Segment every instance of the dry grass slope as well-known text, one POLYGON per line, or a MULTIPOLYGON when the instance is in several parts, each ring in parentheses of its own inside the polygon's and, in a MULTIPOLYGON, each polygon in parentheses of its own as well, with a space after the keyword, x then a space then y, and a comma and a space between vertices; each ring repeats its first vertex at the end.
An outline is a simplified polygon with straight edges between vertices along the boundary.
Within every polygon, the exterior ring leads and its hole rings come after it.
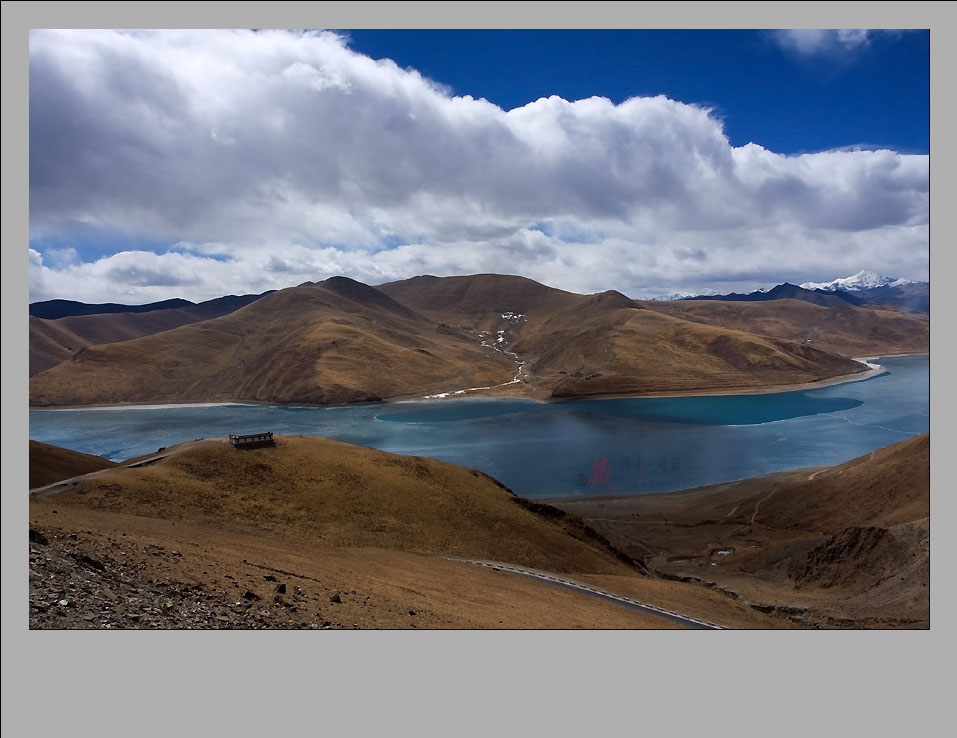
POLYGON ((117 469, 87 481, 73 491, 57 495, 57 506, 80 506, 165 520, 199 522, 206 526, 252 534, 294 536, 320 547, 371 547, 426 554, 438 554, 505 561, 561 572, 623 573, 633 571, 610 552, 594 545, 582 532, 558 519, 549 519, 524 508, 513 495, 485 474, 454 465, 424 458, 395 455, 325 439, 280 436, 277 447, 238 451, 223 441, 207 441, 146 467, 117 469))
POLYGON ((786 299, 764 302, 684 301, 643 303, 650 309, 687 320, 802 343, 846 356, 860 356, 903 353, 929 352, 929 316, 889 307, 823 307, 799 300, 786 299))
POLYGON ((161 309, 147 312, 105 313, 64 317, 50 320, 30 316, 30 377, 67 360, 77 352, 92 345, 120 342, 158 333, 184 325, 214 318, 227 314, 256 298, 256 295, 230 296, 183 308, 161 309))
POLYGON ((504 329, 508 348, 528 363, 528 393, 545 398, 555 398, 710 391, 736 391, 780 385, 800 384, 861 371, 861 365, 805 345, 757 335, 734 327, 713 326, 647 309, 657 304, 631 300, 615 290, 588 296, 559 291, 518 276, 477 275, 469 277, 420 277, 379 286, 381 290, 437 320, 445 319, 470 336, 482 330, 494 333, 504 329), (501 318, 504 311, 523 314, 521 321, 501 318))
POLYGON ((73 477, 116 466, 115 462, 96 456, 86 454, 36 441, 29 440, 29 485, 32 489, 73 477))
POLYGON ((552 501, 569 512, 579 516, 628 554, 643 557, 647 566, 662 575, 698 581, 801 623, 822 626, 882 627, 929 627, 929 434, 921 435, 834 467, 787 472, 675 493, 628 498, 552 501))
POLYGON ((191 441, 169 449, 167 457, 138 468, 115 468, 31 497, 31 627, 400 628, 675 628, 671 621, 530 579, 488 570, 449 557, 496 560, 559 573, 730 627, 789 627, 786 623, 698 587, 644 577, 594 533, 556 509, 521 500, 484 474, 434 460, 400 456, 322 439, 280 436, 276 447, 237 452, 223 440, 191 441))
POLYGON ((515 370, 502 356, 490 356, 466 338, 437 331, 435 324, 369 287, 343 278, 273 293, 229 315, 120 343, 89 347, 68 361, 31 378, 31 403, 36 405, 237 400, 320 404, 368 401, 408 393, 424 393, 438 384, 461 383, 465 387, 507 382, 515 370))

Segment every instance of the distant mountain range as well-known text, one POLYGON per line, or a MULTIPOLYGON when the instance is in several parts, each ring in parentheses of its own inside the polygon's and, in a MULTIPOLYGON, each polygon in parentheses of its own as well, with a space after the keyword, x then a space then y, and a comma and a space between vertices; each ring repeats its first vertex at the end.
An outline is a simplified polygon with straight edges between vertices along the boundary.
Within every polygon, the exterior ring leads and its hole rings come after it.
POLYGON ((923 313, 929 313, 929 283, 883 276, 871 271, 861 271, 854 275, 824 283, 806 282, 798 286, 786 282, 769 290, 758 290, 748 293, 715 294, 709 290, 702 294, 683 297, 675 296, 671 299, 735 301, 753 302, 783 299, 797 299, 823 306, 834 307, 844 305, 892 305, 923 313))
POLYGON ((817 283, 811 282, 801 283, 801 287, 811 290, 839 291, 859 291, 891 286, 900 286, 917 283, 911 280, 883 276, 871 271, 862 270, 856 274, 845 278, 839 278, 827 283, 817 283))
POLYGON ((837 279, 828 283, 803 283, 802 287, 812 289, 820 289, 838 293, 852 293, 866 303, 895 305, 919 312, 930 313, 929 296, 929 283, 896 278, 879 275, 871 271, 862 271, 849 277, 837 279))
POLYGON ((249 294, 240 296, 230 295, 198 303, 179 298, 139 305, 130 305, 113 303, 91 304, 76 301, 59 299, 35 302, 29 305, 29 315, 49 320, 67 317, 104 314, 131 313, 146 313, 160 310, 191 309, 195 315, 210 318, 225 314, 248 304, 271 292, 271 290, 260 294, 249 294))
POLYGON ((833 292, 816 289, 808 289, 788 283, 784 283, 766 291, 757 291, 745 294, 733 293, 725 295, 701 295, 683 298, 689 300, 706 300, 752 302, 760 302, 784 299, 797 299, 826 307, 855 306, 863 305, 865 301, 845 292, 833 292))

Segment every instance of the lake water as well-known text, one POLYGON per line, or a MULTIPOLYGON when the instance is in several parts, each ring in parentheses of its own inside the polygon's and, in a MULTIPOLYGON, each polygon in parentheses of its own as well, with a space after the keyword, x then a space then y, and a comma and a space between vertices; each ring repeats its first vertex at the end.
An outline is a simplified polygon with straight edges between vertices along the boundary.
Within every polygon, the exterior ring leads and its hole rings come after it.
POLYGON ((929 356, 886 357, 877 361, 887 372, 877 377, 818 389, 774 394, 703 397, 613 399, 541 404, 524 400, 466 399, 384 404, 358 407, 312 408, 231 405, 204 407, 126 408, 30 411, 30 438, 116 460, 156 451, 159 447, 197 438, 267 431, 276 433, 324 436, 388 451, 434 457, 485 471, 521 495, 531 497, 563 495, 636 494, 674 490, 796 468, 839 463, 929 430, 929 356))

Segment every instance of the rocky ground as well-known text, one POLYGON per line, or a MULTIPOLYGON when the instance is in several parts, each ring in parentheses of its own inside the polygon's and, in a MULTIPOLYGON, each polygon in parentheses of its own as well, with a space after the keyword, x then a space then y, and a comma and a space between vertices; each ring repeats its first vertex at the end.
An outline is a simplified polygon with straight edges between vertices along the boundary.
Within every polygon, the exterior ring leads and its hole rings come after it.
POLYGON ((358 624, 343 622, 331 615, 318 613, 320 602, 333 606, 342 602, 342 594, 320 586, 310 593, 300 585, 287 585, 280 575, 264 574, 262 590, 272 595, 260 595, 247 588, 242 591, 214 590, 193 584, 155 578, 144 556, 174 564, 183 554, 155 545, 141 547, 132 542, 121 540, 100 541, 80 534, 30 528, 29 624, 31 629, 197 629, 356 628, 358 624))

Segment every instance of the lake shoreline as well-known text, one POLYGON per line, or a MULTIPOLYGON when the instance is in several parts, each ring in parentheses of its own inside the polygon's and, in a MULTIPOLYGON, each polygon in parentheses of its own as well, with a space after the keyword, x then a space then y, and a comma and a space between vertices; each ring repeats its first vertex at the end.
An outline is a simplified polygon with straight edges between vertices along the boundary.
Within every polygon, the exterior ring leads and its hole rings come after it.
MULTIPOLYGON (((276 434, 326 437, 395 453, 439 459, 488 473, 524 498, 579 497, 584 493, 641 495, 669 493, 708 484, 740 480, 770 472, 843 461, 928 428, 927 356, 881 359, 886 372, 867 382, 868 367, 852 376, 856 383, 786 393, 638 399, 615 398, 598 402, 537 402, 515 398, 486 398, 442 404, 432 401, 354 407, 289 409, 269 404, 175 405, 145 412, 31 412, 30 439, 115 461, 128 460, 183 441, 268 430, 276 434), (608 458, 609 486, 586 485, 596 459, 608 458)), ((148 407, 128 405, 123 409, 148 407)))
MULTIPOLYGON (((812 382, 770 386, 654 393, 600 394, 576 397, 548 398, 541 399, 511 392, 484 392, 480 394, 465 394, 439 398, 429 398, 404 395, 376 402, 366 402, 327 404, 289 403, 246 400, 226 400, 215 402, 171 403, 137 402, 89 405, 30 406, 29 411, 123 410, 130 409, 164 409, 241 406, 316 409, 330 409, 410 403, 439 403, 451 401, 484 399, 495 400, 512 399, 544 404, 613 399, 669 398, 780 394, 790 392, 810 390, 869 379, 882 374, 885 370, 878 368, 828 378, 812 382)), ((884 354, 852 359, 861 363, 882 358, 914 356, 929 356, 929 352, 901 354, 884 354)))

